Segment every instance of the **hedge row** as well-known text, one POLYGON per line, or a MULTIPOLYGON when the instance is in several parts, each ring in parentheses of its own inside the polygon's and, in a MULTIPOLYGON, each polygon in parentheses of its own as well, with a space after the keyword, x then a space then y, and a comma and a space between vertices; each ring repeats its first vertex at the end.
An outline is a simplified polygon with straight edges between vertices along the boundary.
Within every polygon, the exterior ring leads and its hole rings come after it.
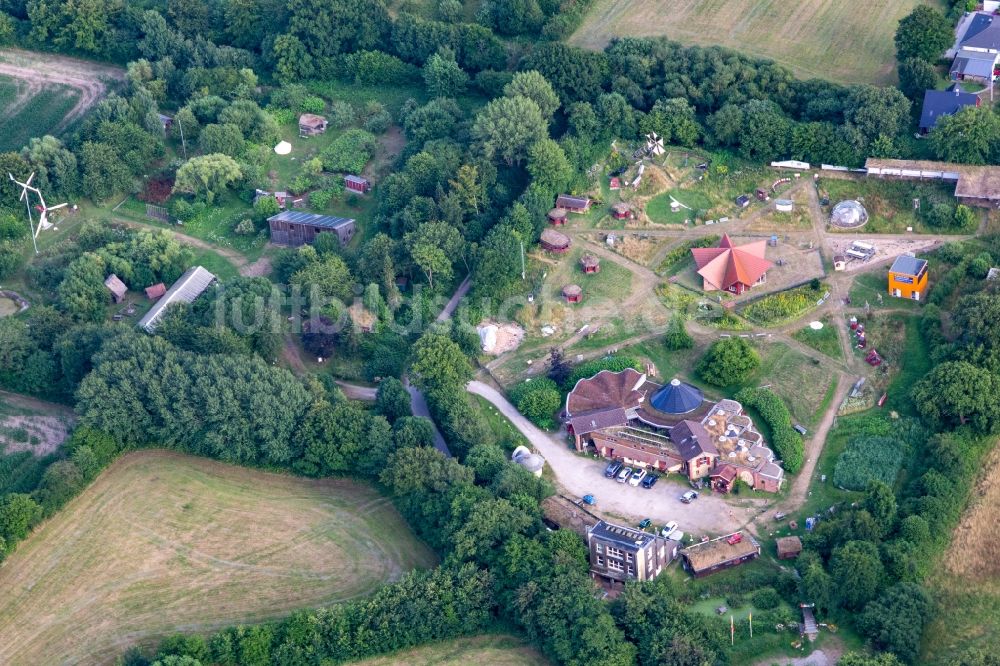
POLYGON ((745 388, 735 395, 735 399, 745 406, 755 408, 768 425, 772 434, 771 445, 789 473, 797 473, 804 462, 804 445, 802 439, 792 426, 791 416, 785 403, 772 391, 762 388, 745 388))
POLYGON ((563 385, 564 390, 570 391, 580 379, 589 378, 603 370, 608 370, 612 372, 619 372, 629 368, 642 372, 644 367, 633 357, 621 355, 613 355, 602 358, 584 362, 578 365, 574 366, 563 385))

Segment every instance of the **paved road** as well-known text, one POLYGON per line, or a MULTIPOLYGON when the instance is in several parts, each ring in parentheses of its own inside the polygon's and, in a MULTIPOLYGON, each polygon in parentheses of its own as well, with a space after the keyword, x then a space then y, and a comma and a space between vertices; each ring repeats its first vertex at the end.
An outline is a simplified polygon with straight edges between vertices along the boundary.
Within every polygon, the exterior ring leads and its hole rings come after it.
POLYGON ((569 497, 581 497, 586 494, 594 494, 598 500, 594 512, 614 520, 623 520, 634 524, 644 518, 650 518, 658 525, 674 519, 685 532, 696 536, 722 534, 736 530, 754 519, 769 503, 767 499, 725 500, 718 496, 704 494, 692 504, 686 506, 676 498, 689 487, 674 474, 664 478, 650 490, 616 483, 604 477, 605 462, 578 455, 563 441, 542 431, 531 423, 496 389, 482 382, 474 381, 468 385, 467 390, 488 400, 523 434, 546 460, 561 487, 569 497))
POLYGON ((372 387, 368 387, 351 384, 337 379, 335 382, 343 391, 346 397, 353 400, 370 401, 374 401, 376 398, 377 389, 372 387))
POLYGON ((471 275, 468 275, 463 281, 456 290, 445 306, 436 318, 437 323, 447 320, 453 313, 459 303, 469 290, 471 285, 471 275))
POLYGON ((431 415, 426 400, 421 392, 410 384, 408 378, 404 376, 404 385, 411 397, 411 409, 414 415, 424 417, 431 421, 434 429, 434 444, 436 448, 450 458, 452 454, 431 415))

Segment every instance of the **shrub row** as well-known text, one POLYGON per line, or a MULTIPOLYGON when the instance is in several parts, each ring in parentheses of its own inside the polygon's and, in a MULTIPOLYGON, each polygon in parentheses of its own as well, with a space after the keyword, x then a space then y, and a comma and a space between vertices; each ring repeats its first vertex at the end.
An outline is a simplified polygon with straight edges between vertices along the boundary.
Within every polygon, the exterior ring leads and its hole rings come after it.
POLYGON ((762 388, 745 388, 735 395, 735 399, 745 406, 755 408, 771 430, 771 445, 789 473, 796 473, 801 468, 804 458, 804 446, 801 436, 793 429, 790 412, 784 402, 772 391, 762 388))
POLYGON ((574 367, 563 384, 564 391, 570 391, 580 379, 588 378, 603 370, 608 370, 612 372, 619 372, 629 368, 642 372, 643 368, 639 361, 633 357, 621 355, 613 355, 584 362, 574 367))

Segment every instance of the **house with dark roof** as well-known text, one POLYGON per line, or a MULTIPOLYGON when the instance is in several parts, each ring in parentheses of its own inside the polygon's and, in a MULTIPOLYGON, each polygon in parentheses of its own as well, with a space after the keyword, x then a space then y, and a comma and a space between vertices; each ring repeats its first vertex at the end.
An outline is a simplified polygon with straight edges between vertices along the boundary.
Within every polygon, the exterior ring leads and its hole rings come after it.
POLYGON ((972 51, 963 48, 956 56, 950 69, 950 78, 954 81, 973 81, 987 85, 991 80, 995 79, 1000 59, 1000 54, 972 51))
POLYGON ((784 480, 782 467, 738 402, 726 399, 714 403, 706 400, 700 389, 675 379, 664 385, 649 380, 647 376, 633 369, 618 372, 602 371, 592 377, 579 380, 567 396, 564 410, 566 426, 580 452, 593 452, 605 458, 623 461, 627 465, 664 472, 682 474, 692 481, 712 477, 713 489, 728 493, 737 479, 742 479, 750 488, 772 492, 779 491, 784 480), (733 468, 717 477, 716 473, 725 467, 733 468))
POLYGON ((587 530, 587 539, 591 574, 611 581, 652 580, 676 557, 679 549, 679 543, 639 530, 608 523, 602 520, 587 530))
POLYGON ((933 90, 926 90, 919 125, 920 132, 925 135, 933 128, 941 117, 953 115, 962 109, 968 107, 979 107, 980 99, 977 94, 963 92, 957 83, 945 91, 933 90))
POLYGON ((313 243, 318 235, 322 233, 335 233, 342 245, 346 245, 352 238, 356 230, 356 223, 354 219, 323 215, 291 210, 286 210, 268 218, 271 239, 276 245, 297 246, 313 243))
POLYGON ((959 45, 960 50, 985 52, 990 53, 1000 53, 1000 22, 993 16, 988 15, 984 18, 980 18, 981 14, 976 16, 959 45))
POLYGON ((563 194, 557 196, 556 204, 556 208, 562 208, 570 212, 579 213, 584 213, 588 212, 591 202, 590 198, 563 194))

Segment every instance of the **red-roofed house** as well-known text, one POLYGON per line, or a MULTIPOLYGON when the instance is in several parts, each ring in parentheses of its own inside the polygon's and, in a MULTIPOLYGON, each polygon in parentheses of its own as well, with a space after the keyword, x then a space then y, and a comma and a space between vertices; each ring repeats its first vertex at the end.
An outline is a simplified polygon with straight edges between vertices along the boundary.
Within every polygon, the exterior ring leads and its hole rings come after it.
POLYGON ((741 246, 735 246, 727 234, 724 234, 717 248, 693 248, 692 252, 697 268, 697 272, 703 279, 703 287, 705 291, 723 290, 739 295, 756 285, 766 282, 766 272, 774 264, 765 258, 766 240, 757 241, 741 246))

